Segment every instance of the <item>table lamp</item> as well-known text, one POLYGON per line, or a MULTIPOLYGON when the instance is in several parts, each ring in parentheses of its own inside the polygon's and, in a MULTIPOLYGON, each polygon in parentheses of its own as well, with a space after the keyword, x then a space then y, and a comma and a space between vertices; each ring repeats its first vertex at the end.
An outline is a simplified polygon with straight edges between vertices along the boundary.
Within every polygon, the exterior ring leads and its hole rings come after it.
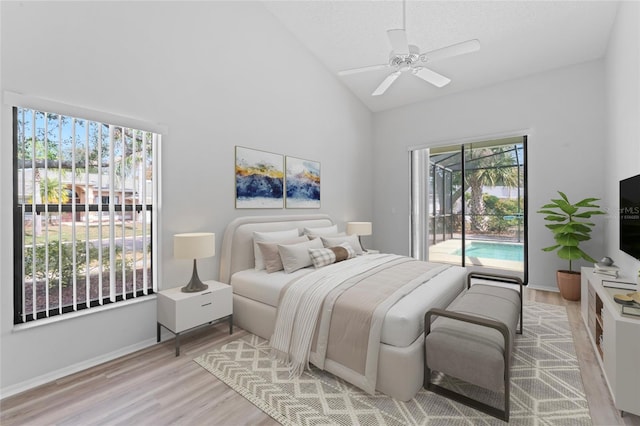
POLYGON ((203 291, 209 287, 200 280, 197 272, 196 259, 200 258, 211 257, 215 255, 215 233, 183 233, 174 235, 174 257, 178 259, 193 259, 193 270, 191 279, 188 284, 180 290, 187 293, 203 291))
POLYGON ((361 236, 372 235, 372 222, 347 222, 346 231, 348 235, 353 235, 353 234, 357 235, 361 246, 363 250, 365 249, 361 241, 361 236))

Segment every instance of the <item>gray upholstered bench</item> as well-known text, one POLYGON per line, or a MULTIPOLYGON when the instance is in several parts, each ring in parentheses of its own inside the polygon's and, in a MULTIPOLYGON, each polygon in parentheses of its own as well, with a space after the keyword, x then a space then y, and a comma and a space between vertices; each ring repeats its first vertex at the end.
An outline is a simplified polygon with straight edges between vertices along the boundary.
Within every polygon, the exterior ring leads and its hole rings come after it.
POLYGON ((518 277, 472 272, 467 277, 468 289, 445 309, 432 309, 425 314, 425 369, 424 388, 480 410, 495 417, 508 421, 509 417, 510 381, 510 361, 515 333, 522 334, 522 282, 518 277), (432 383, 431 378, 431 369, 495 392, 504 392, 504 411, 432 383), (486 284, 470 284, 473 278, 517 285, 517 290, 505 287, 486 284), (432 317, 442 317, 435 319, 432 324, 432 317), (516 330, 519 322, 520 329, 516 330))

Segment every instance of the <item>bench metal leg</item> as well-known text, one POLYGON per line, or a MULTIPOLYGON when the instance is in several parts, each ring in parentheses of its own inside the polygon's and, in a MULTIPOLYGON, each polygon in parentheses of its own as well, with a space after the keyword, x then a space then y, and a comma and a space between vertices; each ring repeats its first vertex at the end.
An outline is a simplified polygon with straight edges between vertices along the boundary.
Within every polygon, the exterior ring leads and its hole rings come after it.
POLYGON ((438 385, 430 381, 425 386, 426 389, 434 393, 462 404, 504 421, 509 423, 509 397, 508 393, 505 393, 504 410, 492 406, 476 400, 438 385))
POLYGON ((432 392, 468 406, 504 421, 509 422, 509 414, 510 410, 509 405, 509 396, 508 387, 506 388, 504 404, 504 410, 497 408, 473 399, 445 388, 433 383, 429 380, 424 387, 428 390, 432 392))

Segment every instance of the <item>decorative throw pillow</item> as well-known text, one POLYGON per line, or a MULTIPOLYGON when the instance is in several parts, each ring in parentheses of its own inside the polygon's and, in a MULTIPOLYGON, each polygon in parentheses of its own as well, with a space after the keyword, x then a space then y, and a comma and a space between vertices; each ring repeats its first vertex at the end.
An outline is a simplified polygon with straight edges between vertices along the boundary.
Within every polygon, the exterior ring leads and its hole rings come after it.
POLYGON ((363 250, 361 246, 357 235, 346 235, 348 236, 328 237, 321 237, 324 247, 334 247, 346 242, 354 249, 357 255, 363 254, 363 250))
POLYGON ((279 271, 284 269, 278 248, 278 244, 292 244, 309 241, 308 236, 302 236, 279 243, 257 242, 258 245, 261 252, 265 268, 268 273, 279 271))
POLYGON ((334 263, 352 258, 356 256, 354 249, 347 243, 343 243, 338 246, 319 249, 308 249, 310 257, 315 268, 319 268, 334 263))
POLYGON ((308 252, 308 248, 322 248, 322 242, 318 239, 308 241, 296 244, 287 245, 279 244, 278 248, 283 266, 286 273, 290 273, 308 266, 312 265, 312 262, 308 252))
POLYGON ((324 236, 334 235, 338 234, 338 228, 336 224, 331 226, 310 228, 306 227, 303 228, 303 235, 324 236))
POLYGON ((346 236, 347 234, 343 232, 341 232, 339 233, 327 235, 305 234, 310 239, 314 239, 324 237, 331 237, 346 236))
POLYGON ((279 242, 288 240, 299 237, 298 228, 293 229, 284 231, 266 232, 253 232, 255 265, 255 269, 261 270, 265 269, 264 263, 262 257, 262 255, 257 243, 260 242, 279 242))

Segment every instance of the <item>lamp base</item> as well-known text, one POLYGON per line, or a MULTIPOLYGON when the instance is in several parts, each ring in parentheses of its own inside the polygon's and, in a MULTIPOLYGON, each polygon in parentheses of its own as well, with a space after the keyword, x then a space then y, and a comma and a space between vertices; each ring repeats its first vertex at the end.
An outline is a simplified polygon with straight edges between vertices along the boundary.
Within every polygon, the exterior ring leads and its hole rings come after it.
POLYGON ((200 281, 196 283, 192 282, 191 280, 187 285, 181 288, 181 291, 186 293, 199 292, 208 289, 208 285, 205 284, 200 281))
POLYGON ((199 292, 208 289, 208 285, 204 284, 199 278, 197 271, 196 264, 196 259, 194 259, 194 264, 193 271, 191 279, 187 285, 181 288, 181 291, 187 293, 199 292))

